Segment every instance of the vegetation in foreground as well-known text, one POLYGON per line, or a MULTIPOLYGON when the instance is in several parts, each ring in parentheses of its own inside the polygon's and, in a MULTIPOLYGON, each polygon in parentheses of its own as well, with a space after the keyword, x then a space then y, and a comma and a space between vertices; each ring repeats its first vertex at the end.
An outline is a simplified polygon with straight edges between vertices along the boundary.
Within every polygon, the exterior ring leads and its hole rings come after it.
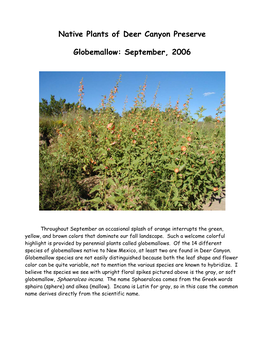
POLYGON ((151 107, 146 108, 145 101, 146 82, 139 89, 132 108, 128 111, 124 108, 122 117, 115 113, 113 104, 118 92, 119 79, 107 98, 103 97, 100 107, 94 112, 89 107, 88 111, 82 104, 84 89, 82 81, 80 82, 78 106, 70 105, 65 110, 65 101, 61 101, 55 118, 47 103, 47 111, 42 107, 40 119, 39 198, 39 210, 199 210, 205 202, 216 195, 220 195, 221 190, 225 185, 225 122, 219 118, 224 109, 224 97, 222 98, 214 119, 207 119, 201 122, 205 108, 200 107, 195 114, 197 118, 192 118, 189 107, 192 91, 180 110, 178 101, 173 108, 170 103, 163 112, 156 102, 157 91, 151 107))

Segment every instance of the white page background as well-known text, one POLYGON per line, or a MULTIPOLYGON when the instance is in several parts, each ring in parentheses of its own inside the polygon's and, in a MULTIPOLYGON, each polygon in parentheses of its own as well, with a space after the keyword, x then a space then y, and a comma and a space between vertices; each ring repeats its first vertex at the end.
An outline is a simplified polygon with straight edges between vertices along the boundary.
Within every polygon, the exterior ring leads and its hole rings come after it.
POLYGON ((258 1, 251 1, 249 5, 237 1, 139 2, 103 1, 99 2, 81 1, 75 3, 67 1, 15 2, 4 7, 2 29, 3 40, 2 57, 2 122, 1 145, 2 162, 1 231, 1 336, 1 340, 117 340, 204 340, 264 340, 261 324, 263 317, 263 255, 261 251, 263 236, 262 202, 263 184, 262 179, 263 139, 263 68, 262 64, 263 26, 261 22, 261 8, 258 1), (38 212, 38 131, 39 71, 226 71, 227 168, 226 199, 226 211, 216 212, 38 212), (197 290, 165 292, 147 291, 139 298, 113 297, 100 298, 46 297, 24 297, 24 234, 39 231, 41 225, 50 226, 124 226, 129 225, 152 226, 223 226, 226 234, 226 243, 239 258, 238 290, 201 291, 197 290), (102 38, 84 39, 58 39, 58 30, 72 31, 119 31, 144 32, 189 31, 206 32, 206 39, 162 40, 141 38, 107 38, 102 42, 102 38), (120 49, 173 49, 179 40, 179 46, 192 49, 192 56, 159 58, 151 57, 96 57, 74 56, 71 51, 77 47, 120 49))

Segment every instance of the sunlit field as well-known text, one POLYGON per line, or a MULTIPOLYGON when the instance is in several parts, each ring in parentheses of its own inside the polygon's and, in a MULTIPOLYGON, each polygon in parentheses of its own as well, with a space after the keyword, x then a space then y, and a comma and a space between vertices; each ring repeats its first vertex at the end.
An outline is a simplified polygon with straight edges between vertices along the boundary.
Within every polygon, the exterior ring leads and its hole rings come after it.
POLYGON ((87 111, 83 107, 84 84, 80 81, 79 94, 79 102, 76 107, 64 110, 57 117, 44 115, 40 115, 39 182, 39 210, 200 210, 205 202, 220 194, 225 185, 225 119, 219 119, 224 110, 224 94, 214 117, 210 123, 203 119, 203 107, 197 108, 196 114, 189 111, 192 90, 180 107, 179 101, 174 105, 169 105, 163 112, 156 103, 157 91, 154 95, 153 104, 149 107, 145 107, 145 94, 147 82, 140 86, 135 98, 133 107, 128 110, 124 107, 122 117, 115 113, 114 103, 118 91, 120 79, 118 79, 108 97, 104 96, 97 111, 87 111))

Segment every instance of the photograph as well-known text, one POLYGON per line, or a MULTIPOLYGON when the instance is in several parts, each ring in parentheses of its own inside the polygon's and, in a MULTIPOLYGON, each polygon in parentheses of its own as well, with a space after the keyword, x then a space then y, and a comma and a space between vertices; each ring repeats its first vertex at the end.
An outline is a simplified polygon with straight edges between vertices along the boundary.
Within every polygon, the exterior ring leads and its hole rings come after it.
POLYGON ((225 131, 226 127, 225 104, 225 72, 40 72, 39 79, 39 210, 135 210, 163 210, 225 210, 225 131))

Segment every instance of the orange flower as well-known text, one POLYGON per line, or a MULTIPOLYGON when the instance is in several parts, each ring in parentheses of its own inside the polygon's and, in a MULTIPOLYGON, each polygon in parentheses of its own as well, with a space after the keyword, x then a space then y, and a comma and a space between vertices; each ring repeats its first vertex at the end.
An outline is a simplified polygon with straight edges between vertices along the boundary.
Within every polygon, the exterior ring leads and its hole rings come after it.
POLYGON ((184 146, 182 146, 181 149, 181 151, 185 152, 187 148, 184 146))
POLYGON ((136 129, 134 128, 133 127, 132 132, 136 132, 136 129))
POLYGON ((215 152, 213 149, 211 153, 214 154, 215 152))
POLYGON ((175 173, 178 173, 179 171, 178 167, 177 169, 176 167, 174 170, 175 173))
POLYGON ((108 124, 107 127, 108 130, 114 130, 115 128, 115 126, 112 122, 108 124))
POLYGON ((136 142, 136 140, 133 140, 132 143, 135 144, 136 142))
POLYGON ((187 137, 187 139, 190 143, 191 141, 191 137, 187 137))
POLYGON ((213 190, 214 192, 218 191, 218 187, 214 187, 213 190))

